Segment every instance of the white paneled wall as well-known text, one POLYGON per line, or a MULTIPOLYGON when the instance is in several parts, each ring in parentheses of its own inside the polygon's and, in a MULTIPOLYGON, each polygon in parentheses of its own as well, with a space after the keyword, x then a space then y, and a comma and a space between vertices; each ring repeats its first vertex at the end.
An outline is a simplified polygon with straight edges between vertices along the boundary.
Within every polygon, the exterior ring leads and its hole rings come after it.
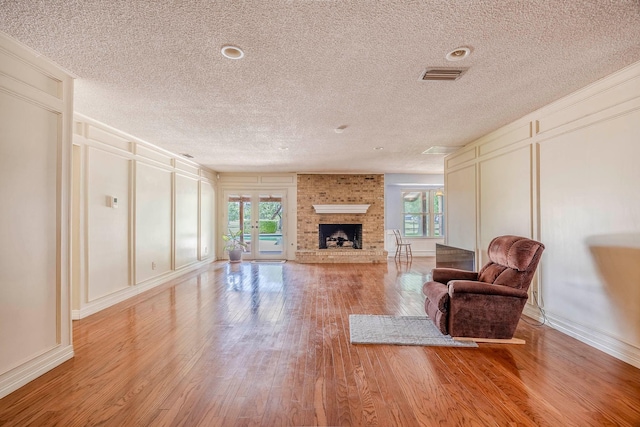
POLYGON ((543 277, 546 282, 555 284, 544 288, 544 296, 548 310, 562 322, 570 325, 575 323, 585 330, 610 335, 635 347, 640 360, 640 299, 640 189, 640 169, 637 164, 640 157, 640 107, 623 115, 614 116, 540 142, 540 201, 541 235, 549 250, 543 277))
POLYGON ((185 176, 180 174, 175 174, 175 244, 176 252, 175 256, 176 260, 175 264, 176 268, 183 268, 198 260, 198 251, 198 180, 194 178, 185 176))
POLYGON ((81 225, 77 243, 81 249, 74 267, 73 317, 78 319, 84 317, 214 260, 215 195, 214 174, 173 154, 81 115, 76 114, 74 128, 74 152, 80 158, 74 182, 74 192, 79 200, 76 215, 81 225))
POLYGON ((476 197, 476 165, 472 164, 459 168, 450 170, 445 176, 445 191, 446 239, 447 243, 451 245, 455 242, 455 246, 472 251, 476 251, 476 214, 477 210, 476 197))
POLYGON ((531 215, 531 182, 533 178, 531 168, 531 149, 528 145, 493 156, 481 157, 479 164, 479 186, 481 190, 479 196, 480 218, 487 219, 480 222, 478 247, 479 251, 479 265, 484 265, 487 261, 486 252, 489 244, 493 238, 499 235, 510 234, 531 237, 532 233, 531 224, 532 220, 531 215))
POLYGON ((147 280, 166 273, 172 270, 172 172, 167 169, 137 161, 136 167, 135 200, 135 253, 136 266, 135 283, 139 284, 147 280))
POLYGON ((92 284, 87 289, 86 298, 87 302, 92 302, 132 285, 130 258, 130 209, 129 190, 131 179, 131 160, 123 156, 105 151, 99 148, 87 147, 85 152, 86 190, 86 234, 87 264, 92 267, 87 270, 87 282, 92 284), (118 197, 118 208, 113 208, 107 197, 118 197))
POLYGON ((0 198, 3 202, 0 211, 0 238, 1 244, 0 269, 0 398, 73 356, 71 335, 69 266, 70 262, 69 196, 71 164, 72 78, 60 69, 0 33, 0 198))
POLYGON ((479 266, 486 262, 486 248, 491 238, 503 234, 518 234, 540 240, 547 247, 531 290, 535 292, 524 312, 537 318, 540 314, 532 303, 535 299, 544 307, 551 326, 634 365, 640 367, 640 200, 638 186, 640 179, 640 63, 637 63, 541 109, 476 141, 446 159, 448 244, 474 250, 480 254, 479 266), (474 195, 479 205, 472 207, 470 194, 474 195))
POLYGON ((206 221, 206 218, 216 218, 216 213, 215 208, 216 204, 215 197, 215 191, 213 185, 206 181, 202 180, 199 182, 200 188, 200 226, 199 230, 200 234, 199 245, 199 259, 207 259, 212 257, 215 252, 214 240, 215 232, 215 222, 206 221))

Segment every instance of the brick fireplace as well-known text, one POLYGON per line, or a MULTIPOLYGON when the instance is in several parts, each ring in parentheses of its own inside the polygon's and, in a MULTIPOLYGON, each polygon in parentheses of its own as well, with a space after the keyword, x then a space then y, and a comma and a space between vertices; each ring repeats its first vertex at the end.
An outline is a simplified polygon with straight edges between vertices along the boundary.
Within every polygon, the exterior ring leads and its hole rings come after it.
POLYGON ((297 184, 297 232, 298 244, 296 252, 296 261, 303 263, 369 263, 386 262, 388 253, 384 249, 384 174, 337 175, 321 174, 299 174, 297 184), (331 245, 325 249, 320 249, 320 224, 340 224, 361 226, 356 245, 331 245), (319 213, 313 205, 328 208, 329 213, 319 213), (336 212, 332 212, 331 206, 339 206, 336 212), (365 213, 352 213, 356 211, 365 213))

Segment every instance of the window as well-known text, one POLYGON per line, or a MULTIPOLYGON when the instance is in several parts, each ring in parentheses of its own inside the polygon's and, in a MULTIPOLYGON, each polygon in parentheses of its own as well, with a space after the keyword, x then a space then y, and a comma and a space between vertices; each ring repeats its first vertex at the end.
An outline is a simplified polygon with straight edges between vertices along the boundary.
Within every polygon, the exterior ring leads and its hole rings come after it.
POLYGON ((407 237, 434 237, 439 238, 444 237, 444 195, 443 188, 436 188, 427 190, 406 190, 402 191, 403 213, 403 235, 407 237))

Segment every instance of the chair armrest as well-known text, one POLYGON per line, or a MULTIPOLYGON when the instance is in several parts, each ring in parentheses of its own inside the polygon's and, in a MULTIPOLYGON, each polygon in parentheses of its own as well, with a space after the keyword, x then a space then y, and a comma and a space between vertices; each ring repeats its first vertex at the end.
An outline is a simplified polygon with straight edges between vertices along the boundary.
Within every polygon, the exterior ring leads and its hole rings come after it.
POLYGON ((423 286, 423 293, 431 302, 437 306, 439 311, 446 312, 448 308, 449 297, 447 285, 437 282, 432 281, 430 282, 426 282, 423 286))
POLYGON ((438 282, 445 284, 452 280, 470 280, 475 281, 478 277, 478 273, 472 271, 449 268, 434 268, 432 271, 432 280, 438 282))
POLYGON ((467 293, 488 295, 505 296, 521 298, 528 298, 528 294, 525 290, 513 288, 507 286, 483 282, 464 280, 454 280, 449 283, 449 292, 450 298, 454 298, 454 294, 463 294, 467 293))

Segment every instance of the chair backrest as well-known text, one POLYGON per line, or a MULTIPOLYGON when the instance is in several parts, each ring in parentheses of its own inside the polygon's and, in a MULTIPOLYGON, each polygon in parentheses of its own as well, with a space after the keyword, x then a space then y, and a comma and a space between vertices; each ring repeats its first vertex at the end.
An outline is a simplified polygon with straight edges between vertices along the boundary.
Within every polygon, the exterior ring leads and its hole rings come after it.
POLYGON ((396 241, 396 245, 399 245, 403 243, 401 234, 399 229, 393 229, 393 231, 396 241))
POLYGON ((488 254, 489 262, 479 271, 478 278, 479 281, 503 285, 519 289, 527 290, 530 284, 545 246, 541 243, 527 238, 516 236, 507 235, 494 238, 490 243, 488 249, 488 254))

